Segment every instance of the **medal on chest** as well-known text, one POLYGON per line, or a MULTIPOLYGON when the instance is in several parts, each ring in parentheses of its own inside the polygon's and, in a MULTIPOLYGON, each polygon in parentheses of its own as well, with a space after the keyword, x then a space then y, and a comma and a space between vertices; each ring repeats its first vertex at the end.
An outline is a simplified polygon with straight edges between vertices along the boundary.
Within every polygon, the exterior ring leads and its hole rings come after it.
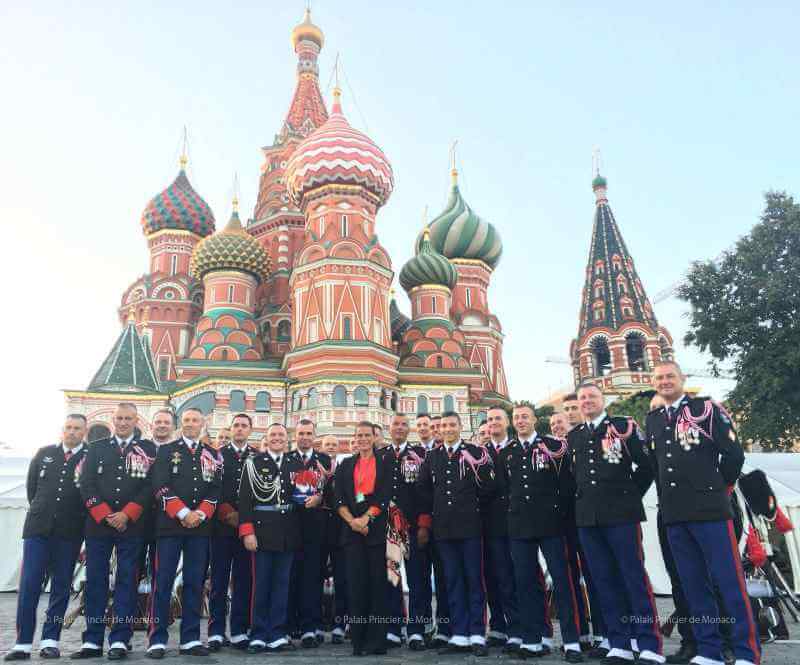
POLYGON ((413 452, 409 450, 408 454, 400 461, 400 471, 405 483, 415 483, 418 477, 422 459, 413 452))
POLYGON ((604 460, 612 464, 619 464, 621 461, 623 452, 622 449, 622 441, 617 437, 607 435, 602 441, 602 455, 604 460))
POLYGON ((541 471, 549 469, 550 465, 548 456, 542 451, 537 447, 532 450, 532 466, 534 471, 541 471))
POLYGON ((682 449, 687 452, 700 443, 700 432, 697 428, 692 426, 688 421, 682 420, 677 423, 676 428, 677 437, 682 449))
POLYGON ((178 466, 181 461, 181 455, 179 451, 173 453, 171 460, 172 464, 172 473, 177 475, 178 471, 178 466))

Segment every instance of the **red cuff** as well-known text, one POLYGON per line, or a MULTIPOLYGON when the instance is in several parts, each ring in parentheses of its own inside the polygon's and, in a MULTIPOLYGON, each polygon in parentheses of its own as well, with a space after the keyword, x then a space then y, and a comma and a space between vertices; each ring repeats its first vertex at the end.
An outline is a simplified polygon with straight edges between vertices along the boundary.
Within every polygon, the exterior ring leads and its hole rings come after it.
POLYGON ((419 514, 417 522, 417 527, 422 528, 430 529, 432 525, 432 516, 429 514, 419 514))
POLYGON ((134 502, 130 502, 122 508, 122 512, 125 513, 132 522, 136 522, 142 514, 143 510, 142 506, 134 502))
POLYGON ((726 489, 727 493, 729 496, 732 495, 735 489, 735 484, 730 484, 732 485, 728 485, 726 489))
POLYGON ((224 521, 230 514, 236 512, 235 508, 229 503, 222 503, 218 508, 216 512, 217 517, 220 521, 224 521))
POLYGON ((166 501, 165 506, 165 512, 172 518, 177 518, 177 514, 184 508, 188 508, 187 507, 184 502, 177 498, 171 498, 166 501))
POLYGON ((206 519, 211 519, 213 516, 216 508, 215 504, 212 503, 204 499, 199 505, 197 509, 206 515, 206 519))
POLYGON ((239 525, 239 536, 244 537, 248 535, 255 535, 253 523, 244 523, 239 525))
POLYGON ((104 502, 97 505, 90 509, 90 513, 93 519, 99 524, 103 523, 104 519, 113 512, 110 507, 107 503, 104 502))

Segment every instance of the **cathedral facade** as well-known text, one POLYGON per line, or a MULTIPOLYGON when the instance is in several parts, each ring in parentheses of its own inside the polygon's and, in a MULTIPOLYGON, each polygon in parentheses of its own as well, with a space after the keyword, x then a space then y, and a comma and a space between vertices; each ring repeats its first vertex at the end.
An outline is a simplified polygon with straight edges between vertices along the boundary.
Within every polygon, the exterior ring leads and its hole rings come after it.
POLYGON ((378 237, 380 209, 389 201, 395 183, 390 161, 374 141, 348 123, 337 88, 329 111, 320 92, 318 60, 325 38, 308 13, 290 34, 297 58, 297 82, 288 113, 272 145, 264 147, 257 202, 251 220, 241 221, 236 199, 228 222, 218 231, 214 213, 188 180, 185 157, 175 180, 145 206, 141 221, 150 256, 148 271, 125 290, 118 309, 122 332, 86 390, 66 390, 67 409, 88 416, 91 440, 107 435, 113 410, 118 401, 134 401, 139 409, 139 429, 147 436, 152 413, 161 408, 200 408, 212 436, 240 411, 252 415, 256 435, 275 421, 293 428, 302 417, 315 421, 319 433, 349 439, 354 423, 364 419, 387 426, 393 411, 436 414, 450 409, 460 413, 467 437, 491 404, 508 404, 508 390, 502 358, 503 334, 499 320, 489 309, 488 291, 503 248, 496 228, 472 210, 461 194, 455 169, 446 208, 418 233, 415 256, 399 271, 399 282, 411 301, 410 317, 401 312, 393 296, 394 266, 378 237))

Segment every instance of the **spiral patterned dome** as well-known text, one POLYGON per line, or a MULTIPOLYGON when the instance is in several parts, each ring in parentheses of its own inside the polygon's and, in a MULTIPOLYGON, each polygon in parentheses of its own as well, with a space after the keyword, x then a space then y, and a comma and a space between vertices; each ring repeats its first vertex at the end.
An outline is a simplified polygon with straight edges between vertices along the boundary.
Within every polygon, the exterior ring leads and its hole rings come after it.
POLYGON ((427 227, 423 232, 423 236, 417 254, 404 265, 399 276, 400 284, 407 292, 418 286, 429 284, 445 286, 452 290, 457 280, 457 271, 449 260, 435 250, 430 241, 430 233, 427 227))
POLYGON ((190 183, 185 171, 185 162, 182 162, 179 174, 169 186, 150 200, 142 214, 141 222, 144 233, 148 235, 164 229, 182 230, 189 231, 204 237, 211 235, 215 229, 215 219, 213 213, 207 203, 194 189, 190 183))
POLYGON ((298 207, 305 194, 311 190, 326 185, 356 185, 362 187, 377 197, 379 206, 386 204, 394 185, 392 167, 381 149, 365 134, 351 127, 342 113, 338 88, 334 93, 334 102, 330 118, 298 145, 287 166, 286 173, 287 190, 298 207))
POLYGON ((190 266, 190 273, 199 280, 208 272, 223 270, 238 270, 250 273, 262 281, 270 274, 270 259, 263 247, 242 227, 237 211, 235 209, 229 221, 222 231, 206 238, 199 243, 193 253, 190 266))
MULTIPOLYGON (((445 208, 430 224, 430 243, 435 250, 449 259, 470 259, 481 260, 493 269, 498 265, 502 252, 502 243, 499 235, 494 226, 476 214, 463 199, 457 184, 457 171, 452 171, 453 181, 448 201, 445 208)), ((423 242, 424 231, 417 239, 417 247, 420 252, 423 242)))

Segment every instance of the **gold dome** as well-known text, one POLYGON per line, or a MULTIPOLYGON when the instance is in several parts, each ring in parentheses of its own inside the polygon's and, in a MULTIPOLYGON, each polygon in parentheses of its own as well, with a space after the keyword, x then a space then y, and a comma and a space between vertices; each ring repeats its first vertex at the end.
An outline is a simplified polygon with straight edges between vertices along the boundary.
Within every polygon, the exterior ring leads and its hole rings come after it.
POLYGON ((190 265, 190 272, 195 278, 200 279, 209 272, 224 270, 237 270, 249 273, 261 281, 267 278, 270 272, 270 258, 262 246, 242 227, 237 210, 234 210, 230 220, 223 230, 202 240, 194 250, 190 265))
POLYGON ((324 35, 320 28, 311 22, 311 15, 310 8, 306 8, 304 18, 304 20, 293 29, 291 35, 292 46, 296 48, 298 43, 303 40, 308 40, 317 44, 321 50, 324 44, 324 35))

